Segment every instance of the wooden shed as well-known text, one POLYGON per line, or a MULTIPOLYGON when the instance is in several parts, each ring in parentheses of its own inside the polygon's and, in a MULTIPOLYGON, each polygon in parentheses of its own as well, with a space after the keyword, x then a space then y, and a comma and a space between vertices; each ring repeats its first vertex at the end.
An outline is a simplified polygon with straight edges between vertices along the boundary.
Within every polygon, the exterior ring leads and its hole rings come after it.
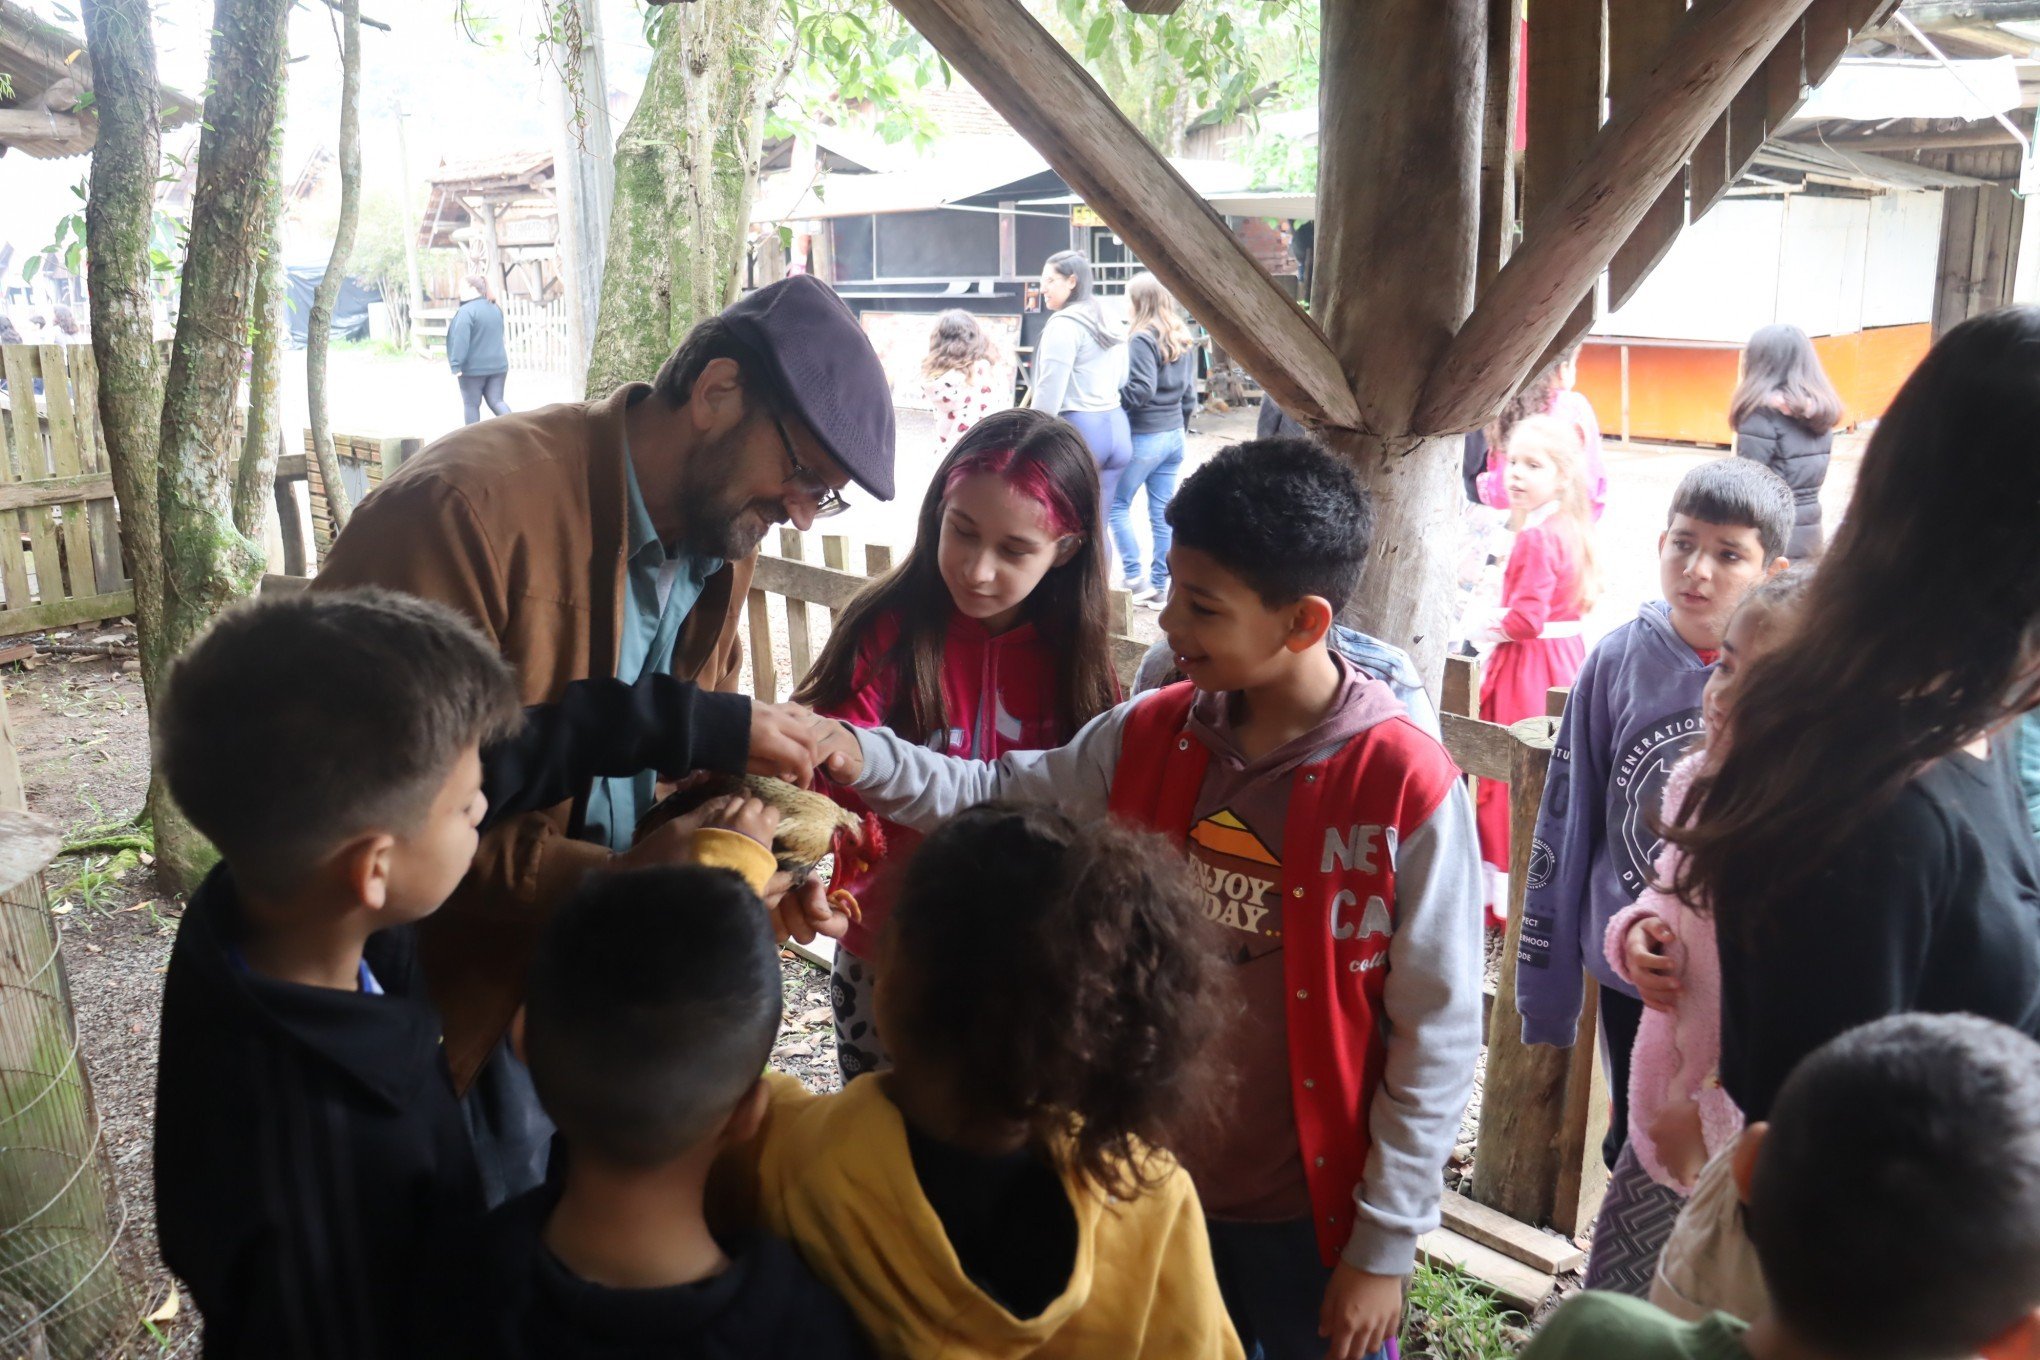
MULTIPOLYGON (((90 152, 96 138, 97 122, 86 97, 92 91, 92 65, 82 37, 47 22, 11 0, 0 0, 0 73, 9 89, 0 95, 0 157, 12 149, 39 159, 61 158, 90 152)), ((198 101, 164 86, 160 92, 161 124, 165 129, 191 122, 199 116, 198 101)))

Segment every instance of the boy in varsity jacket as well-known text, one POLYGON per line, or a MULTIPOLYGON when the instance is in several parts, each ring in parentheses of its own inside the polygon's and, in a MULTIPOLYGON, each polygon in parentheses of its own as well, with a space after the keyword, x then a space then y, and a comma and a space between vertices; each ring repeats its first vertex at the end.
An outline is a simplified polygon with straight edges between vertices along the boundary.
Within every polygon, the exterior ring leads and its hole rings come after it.
POLYGON ((1210 1224, 1215 1268, 1248 1354, 1362 1360, 1393 1337, 1418 1236, 1437 1225, 1443 1173, 1471 1087, 1480 1038, 1481 888, 1472 813, 1451 758, 1408 715, 1393 691, 1327 647, 1326 637, 1361 576, 1371 530, 1371 508, 1349 466, 1307 441, 1265 439, 1227 449, 1185 484, 1170 508, 1172 595, 1160 620, 1185 680, 1099 715, 1066 746, 985 763, 948 758, 881 729, 832 733, 829 769, 883 815, 918 829, 992 798, 1050 799, 1076 815, 1114 813, 1183 845, 1204 891, 1215 938, 1235 964, 1246 1009, 1229 1042, 1239 1084, 1223 1127, 1203 1145, 1182 1150, 1210 1224))

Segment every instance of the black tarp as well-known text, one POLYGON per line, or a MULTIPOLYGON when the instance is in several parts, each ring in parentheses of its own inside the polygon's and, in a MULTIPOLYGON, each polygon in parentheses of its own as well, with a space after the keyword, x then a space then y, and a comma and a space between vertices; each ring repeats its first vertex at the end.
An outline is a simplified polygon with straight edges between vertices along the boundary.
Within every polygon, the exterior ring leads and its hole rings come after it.
MULTIPOLYGON (((380 289, 349 275, 342 281, 330 329, 331 338, 337 340, 365 340, 369 335, 368 304, 381 300, 380 289)), ((324 273, 324 266, 287 266, 287 308, 293 348, 302 348, 307 344, 309 318, 314 292, 324 273)))

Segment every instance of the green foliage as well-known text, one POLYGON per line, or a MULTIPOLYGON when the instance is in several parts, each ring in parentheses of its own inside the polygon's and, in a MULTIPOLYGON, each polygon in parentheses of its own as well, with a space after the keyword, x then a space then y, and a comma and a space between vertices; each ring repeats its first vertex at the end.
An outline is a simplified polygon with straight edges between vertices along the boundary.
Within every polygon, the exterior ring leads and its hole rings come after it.
POLYGON ((1255 184, 1268 189, 1295 192, 1315 192, 1318 178, 1319 149, 1316 143, 1306 144, 1290 138, 1257 135, 1243 161, 1253 173, 1255 184))
POLYGON ((11 75, 4 71, 0 71, 0 99, 14 99, 14 93, 11 75))
POLYGON ((1412 1357, 1427 1356, 1435 1360, 1511 1360, 1527 1340, 1527 1321, 1519 1314, 1503 1309, 1478 1283, 1455 1270, 1419 1262, 1410 1283, 1404 1337, 1405 1353, 1412 1357))
MULTIPOLYGON (((1224 121, 1275 89, 1292 102, 1313 98, 1317 87, 1318 6, 1310 0, 1189 0, 1175 15, 1136 15, 1119 0, 1028 0, 1033 13, 1065 47, 1084 62, 1123 111, 1166 152, 1178 148, 1184 128, 1201 119, 1224 121)), ((885 0, 786 0, 781 26, 793 54, 787 97, 773 109, 766 131, 773 137, 845 119, 845 105, 868 107, 876 133, 888 141, 927 142, 941 131, 913 102, 914 93, 954 79, 949 66, 885 0)), ((670 7, 654 5, 646 15, 647 38, 654 43, 670 7)))

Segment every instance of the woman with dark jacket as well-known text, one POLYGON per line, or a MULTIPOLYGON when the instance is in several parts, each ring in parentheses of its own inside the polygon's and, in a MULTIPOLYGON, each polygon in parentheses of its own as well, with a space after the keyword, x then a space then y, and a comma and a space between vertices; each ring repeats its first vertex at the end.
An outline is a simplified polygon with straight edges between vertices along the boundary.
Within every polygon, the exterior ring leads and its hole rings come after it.
POLYGON ((1832 431, 1842 416, 1841 401, 1822 367, 1808 335, 1793 325, 1773 325, 1758 330, 1743 353, 1742 376, 1731 400, 1731 422, 1736 431, 1736 454, 1759 462, 1780 474, 1794 491, 1797 519, 1785 554, 1795 562, 1818 557, 1823 547, 1822 515, 1819 497, 1831 455, 1832 431))
POLYGON ((1120 554, 1124 576, 1134 601, 1160 610, 1168 591, 1171 532, 1165 514, 1176 489, 1184 454, 1187 425, 1196 408, 1196 344, 1172 297, 1152 274, 1144 272, 1134 275, 1128 287, 1131 321, 1128 342, 1128 376, 1119 393, 1131 429, 1132 457, 1110 502, 1108 520, 1120 554), (1145 487, 1152 535, 1152 569, 1144 569, 1130 521, 1132 498, 1145 487))

